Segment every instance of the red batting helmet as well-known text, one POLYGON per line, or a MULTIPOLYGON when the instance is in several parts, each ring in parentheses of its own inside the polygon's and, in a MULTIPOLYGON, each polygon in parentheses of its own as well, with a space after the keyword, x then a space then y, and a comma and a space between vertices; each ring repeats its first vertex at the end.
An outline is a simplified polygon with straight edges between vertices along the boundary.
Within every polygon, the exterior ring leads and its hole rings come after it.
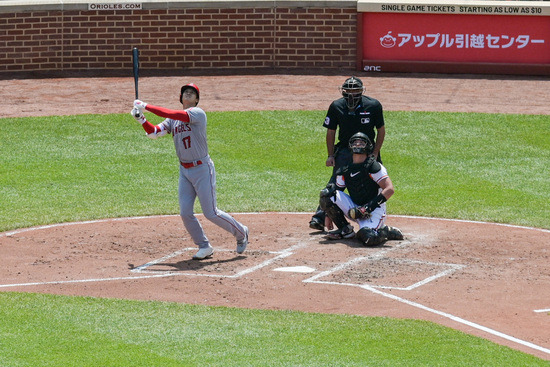
POLYGON ((185 90, 186 89, 190 88, 194 90, 196 92, 197 96, 197 105, 200 98, 200 94, 199 89, 197 85, 193 83, 189 83, 181 87, 180 96, 180 103, 183 103, 183 94, 185 90))

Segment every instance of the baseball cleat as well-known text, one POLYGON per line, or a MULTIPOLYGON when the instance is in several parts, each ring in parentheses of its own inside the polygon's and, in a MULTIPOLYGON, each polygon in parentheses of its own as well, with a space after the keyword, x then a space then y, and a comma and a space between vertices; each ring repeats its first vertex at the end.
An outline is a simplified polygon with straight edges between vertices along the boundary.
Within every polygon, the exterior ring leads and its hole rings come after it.
POLYGON ((248 241, 249 231, 248 227, 244 226, 245 233, 245 237, 241 240, 237 241, 237 247, 236 251, 238 254, 242 254, 245 250, 248 244, 248 241))
POLYGON ((314 217, 313 216, 311 220, 309 223, 309 227, 312 229, 322 231, 324 230, 324 226, 318 218, 314 217))
POLYGON ((214 248, 209 245, 209 246, 204 248, 200 248, 196 254, 192 257, 192 259, 197 260, 201 260, 206 258, 211 257, 214 252, 214 248))
POLYGON ((334 231, 330 231, 327 235, 327 238, 331 240, 346 239, 353 238, 355 235, 355 233, 352 226, 348 224, 346 227, 334 231))

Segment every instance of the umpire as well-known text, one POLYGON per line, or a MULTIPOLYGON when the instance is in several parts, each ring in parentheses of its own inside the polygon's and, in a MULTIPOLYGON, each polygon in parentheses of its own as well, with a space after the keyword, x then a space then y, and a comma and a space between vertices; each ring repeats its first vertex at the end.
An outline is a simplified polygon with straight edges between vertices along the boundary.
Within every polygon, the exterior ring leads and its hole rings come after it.
MULTIPOLYGON (((333 166, 332 175, 328 183, 334 183, 336 178, 335 172, 340 168, 352 163, 352 153, 348 146, 349 139, 358 132, 364 133, 375 144, 372 153, 381 164, 380 152, 385 136, 385 128, 382 105, 378 100, 364 95, 365 88, 361 79, 353 76, 345 80, 340 89, 342 97, 332 102, 328 110, 323 126, 327 129, 326 138, 326 144, 328 156, 326 163, 327 167, 333 166), (335 145, 337 131, 338 129, 338 143, 335 145)), ((308 225, 312 229, 323 231, 325 223, 325 213, 319 206, 308 225)))

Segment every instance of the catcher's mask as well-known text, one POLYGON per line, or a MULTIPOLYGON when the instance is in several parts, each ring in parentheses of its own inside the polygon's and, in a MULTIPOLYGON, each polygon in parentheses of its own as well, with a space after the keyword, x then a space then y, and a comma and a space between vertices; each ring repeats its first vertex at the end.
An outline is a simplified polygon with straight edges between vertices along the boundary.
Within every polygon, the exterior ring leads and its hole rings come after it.
POLYGON ((349 143, 349 147, 351 151, 355 154, 364 154, 368 155, 372 154, 374 148, 372 143, 366 134, 360 132, 355 134, 350 138, 349 143))
POLYGON ((196 105, 197 105, 200 98, 200 94, 198 86, 193 83, 189 83, 181 87, 180 96, 180 103, 183 103, 183 94, 186 89, 192 89, 196 92, 197 98, 197 100, 196 105))
POLYGON ((347 105, 349 109, 355 109, 360 102, 365 89, 362 82, 359 78, 352 76, 346 80, 340 88, 340 93, 341 91, 343 97, 346 99, 347 105))

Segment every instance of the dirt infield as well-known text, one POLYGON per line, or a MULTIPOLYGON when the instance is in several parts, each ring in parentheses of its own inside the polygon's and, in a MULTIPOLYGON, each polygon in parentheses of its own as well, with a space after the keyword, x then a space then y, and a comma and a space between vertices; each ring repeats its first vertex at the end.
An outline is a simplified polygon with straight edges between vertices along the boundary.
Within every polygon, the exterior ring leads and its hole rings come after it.
POLYGON ((381 247, 365 248, 353 240, 327 241, 321 234, 295 224, 308 222, 309 214, 252 213, 234 215, 252 229, 249 249, 242 255, 236 254, 234 240, 220 229, 201 217, 202 222, 216 251, 212 259, 201 261, 189 260, 196 250, 185 232, 172 230, 181 227, 181 219, 174 216, 108 220, 14 231, 2 234, 0 252, 4 265, 0 270, 0 291, 18 291, 179 302, 252 308, 281 309, 422 319, 429 320, 498 342, 550 360, 549 311, 541 311, 550 307, 549 231, 491 224, 408 217, 390 217, 388 222, 401 228, 405 234, 404 241, 392 241, 381 247))
MULTIPOLYGON (((0 291, 18 291, 166 301, 255 308, 282 309, 422 319, 433 321, 550 360, 550 231, 530 228, 483 223, 397 216, 390 216, 388 223, 402 228, 406 239, 375 248, 366 248, 351 240, 331 242, 307 227, 309 213, 243 213, 234 215, 251 229, 251 241, 247 253, 236 255, 234 239, 201 217, 201 222, 217 251, 213 258, 202 262, 188 260, 195 249, 177 216, 116 219, 33 228, 0 233, 1 278, 0 291)), ((367 94, 380 99, 386 110, 405 110, 550 114, 547 104, 547 79, 533 78, 460 77, 361 75, 367 86, 367 94)), ((325 109, 338 94, 337 88, 349 74, 327 75, 284 75, 263 76, 245 75, 141 78, 140 97, 147 102, 177 108, 178 89, 183 83, 196 82, 201 89, 201 105, 208 111, 273 109, 325 109)), ((0 96, 3 101, 0 117, 129 112, 134 94, 132 77, 125 78, 0 80, 0 96)))
MULTIPOLYGON (((544 114, 550 114, 548 106, 548 86, 550 78, 536 77, 455 76, 447 75, 442 78, 436 75, 406 74, 387 75, 381 74, 359 74, 366 86, 366 94, 380 100, 386 110, 544 114)), ((320 109, 325 111, 332 100, 339 97, 338 87, 353 72, 330 75, 297 75, 291 74, 255 76, 249 75, 154 77, 140 78, 139 86, 140 98, 147 102, 179 109, 179 88, 188 82, 195 82, 201 89, 201 105, 207 111, 222 111, 320 109)), ((0 80, 0 117, 119 113, 129 112, 134 98, 134 86, 133 77, 126 78, 69 78, 0 80)))

